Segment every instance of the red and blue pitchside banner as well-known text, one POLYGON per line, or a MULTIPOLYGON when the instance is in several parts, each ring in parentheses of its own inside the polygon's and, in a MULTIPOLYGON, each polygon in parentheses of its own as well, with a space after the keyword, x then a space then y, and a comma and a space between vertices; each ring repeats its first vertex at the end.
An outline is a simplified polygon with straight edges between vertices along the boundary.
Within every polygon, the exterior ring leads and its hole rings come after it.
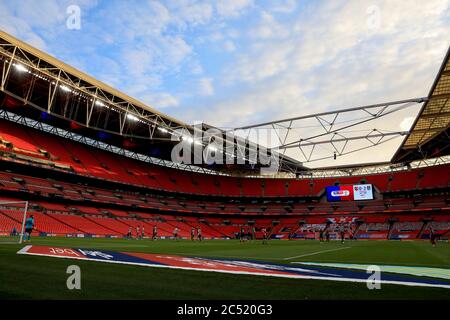
MULTIPOLYGON (((325 267, 313 265, 301 265, 268 263, 260 261, 233 259, 192 257, 175 255, 107 251, 92 249, 70 248, 28 245, 21 249, 17 254, 41 256, 107 263, 130 265, 137 265, 145 267, 151 267, 226 273, 278 277, 297 279, 309 279, 354 282, 367 282, 369 275, 365 270, 352 270, 333 267, 325 267)), ((383 273, 380 282, 383 283, 416 286, 420 286, 450 288, 450 279, 433 279, 425 277, 413 277, 401 274, 389 274, 383 273)))

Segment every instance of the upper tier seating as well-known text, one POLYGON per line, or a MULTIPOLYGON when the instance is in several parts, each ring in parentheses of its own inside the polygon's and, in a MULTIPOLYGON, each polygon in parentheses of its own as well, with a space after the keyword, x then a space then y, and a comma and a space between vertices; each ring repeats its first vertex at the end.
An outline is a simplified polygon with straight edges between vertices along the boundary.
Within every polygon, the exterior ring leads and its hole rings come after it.
POLYGON ((37 178, 5 172, 0 172, 0 190, 14 191, 43 198, 41 206, 51 212, 68 212, 92 215, 110 215, 117 216, 124 215, 123 211, 105 208, 118 205, 128 207, 130 212, 136 208, 157 210, 161 212, 168 212, 173 211, 183 213, 190 213, 206 215, 216 214, 229 215, 238 214, 243 216, 256 214, 260 216, 319 215, 325 214, 342 215, 349 214, 412 213, 424 213, 437 210, 445 212, 450 210, 444 196, 425 196, 410 198, 379 199, 364 202, 363 208, 360 202, 344 202, 330 204, 326 202, 318 202, 314 204, 302 203, 289 204, 278 201, 267 201, 263 204, 251 203, 245 203, 241 204, 232 202, 188 199, 175 199, 168 196, 160 196, 115 190, 109 190, 57 181, 49 179, 37 178), (58 201, 74 200, 77 204, 67 205, 59 205, 51 201, 57 196, 58 201))
POLYGON ((450 179, 450 165, 443 165, 405 171, 349 177, 289 179, 240 178, 221 176, 215 176, 198 173, 186 172, 179 170, 152 165, 111 153, 26 127, 23 127, 5 120, 0 120, 0 141, 8 141, 13 147, 7 147, 3 144, 1 150, 6 153, 27 154, 26 162, 33 162, 34 158, 37 165, 47 165, 61 169, 73 170, 77 174, 151 188, 190 194, 219 195, 253 197, 308 196, 316 196, 323 192, 324 188, 339 183, 343 185, 364 182, 373 184, 380 192, 411 190, 418 188, 425 188, 448 187, 450 179))

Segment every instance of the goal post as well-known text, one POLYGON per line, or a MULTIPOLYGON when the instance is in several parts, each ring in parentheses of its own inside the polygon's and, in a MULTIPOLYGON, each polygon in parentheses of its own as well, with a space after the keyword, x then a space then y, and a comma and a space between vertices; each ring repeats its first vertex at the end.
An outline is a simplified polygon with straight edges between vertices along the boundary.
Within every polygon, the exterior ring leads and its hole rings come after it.
POLYGON ((27 218, 28 210, 28 201, 0 201, 0 243, 17 243, 21 244, 23 242, 25 233, 25 223, 27 218))

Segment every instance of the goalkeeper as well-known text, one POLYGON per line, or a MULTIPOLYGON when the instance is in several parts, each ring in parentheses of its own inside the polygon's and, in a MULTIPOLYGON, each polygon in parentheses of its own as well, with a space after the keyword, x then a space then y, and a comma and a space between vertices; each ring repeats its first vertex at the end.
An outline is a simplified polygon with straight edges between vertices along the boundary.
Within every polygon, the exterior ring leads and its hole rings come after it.
POLYGON ((32 214, 30 217, 26 219, 25 224, 25 241, 30 241, 31 239, 31 234, 33 230, 35 224, 34 217, 32 214))

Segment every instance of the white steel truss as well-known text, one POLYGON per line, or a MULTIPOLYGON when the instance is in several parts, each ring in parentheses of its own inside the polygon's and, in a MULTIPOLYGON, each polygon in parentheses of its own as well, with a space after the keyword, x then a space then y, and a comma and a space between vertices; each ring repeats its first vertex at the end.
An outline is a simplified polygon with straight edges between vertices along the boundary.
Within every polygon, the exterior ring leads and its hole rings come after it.
POLYGON ((408 108, 420 106, 427 101, 427 97, 417 98, 383 103, 309 115, 251 125, 232 129, 234 134, 251 139, 257 137, 258 143, 288 158, 293 159, 304 165, 317 161, 334 158, 362 151, 388 142, 399 137, 406 137, 411 131, 398 128, 398 121, 392 120, 405 114, 409 114, 408 108))
MULTIPOLYGON (((210 170, 196 166, 189 166, 136 153, 103 143, 59 128, 5 111, 0 109, 0 119, 4 119, 10 121, 51 134, 62 137, 81 143, 130 158, 148 163, 176 169, 199 173, 226 176, 232 175, 224 173, 210 170)), ((347 176, 395 172, 446 164, 450 164, 450 156, 439 157, 414 161, 408 164, 403 163, 399 164, 390 164, 386 163, 350 168, 336 168, 298 171, 293 171, 289 173, 282 173, 273 176, 249 175, 245 177, 260 178, 287 178, 304 179, 347 176)))
POLYGON ((29 105, 58 117, 67 118, 68 114, 59 111, 56 100, 62 91, 67 97, 63 102, 73 108, 78 108, 83 112, 84 118, 72 119, 81 125, 111 133, 115 133, 124 136, 137 136, 129 133, 132 127, 136 127, 137 123, 141 126, 146 126, 145 134, 140 138, 156 139, 155 133, 157 128, 163 128, 171 132, 178 129, 191 129, 190 126, 158 112, 138 101, 80 72, 10 36, 0 30, 0 61, 2 65, 0 75, 0 90, 29 105), (8 85, 13 71, 20 71, 24 76, 25 94, 17 95, 8 85), (101 118, 103 122, 114 117, 118 120, 117 130, 108 130, 103 127, 99 127, 96 117, 101 118), (36 82, 47 87, 46 91, 45 104, 35 102, 37 93, 35 92, 36 82))
POLYGON ((198 166, 190 165, 186 165, 152 157, 124 149, 102 142, 59 128, 12 113, 5 110, 0 109, 0 118, 48 133, 87 145, 93 147, 123 156, 151 164, 187 171, 207 174, 222 175, 227 175, 227 174, 206 169, 198 166))

